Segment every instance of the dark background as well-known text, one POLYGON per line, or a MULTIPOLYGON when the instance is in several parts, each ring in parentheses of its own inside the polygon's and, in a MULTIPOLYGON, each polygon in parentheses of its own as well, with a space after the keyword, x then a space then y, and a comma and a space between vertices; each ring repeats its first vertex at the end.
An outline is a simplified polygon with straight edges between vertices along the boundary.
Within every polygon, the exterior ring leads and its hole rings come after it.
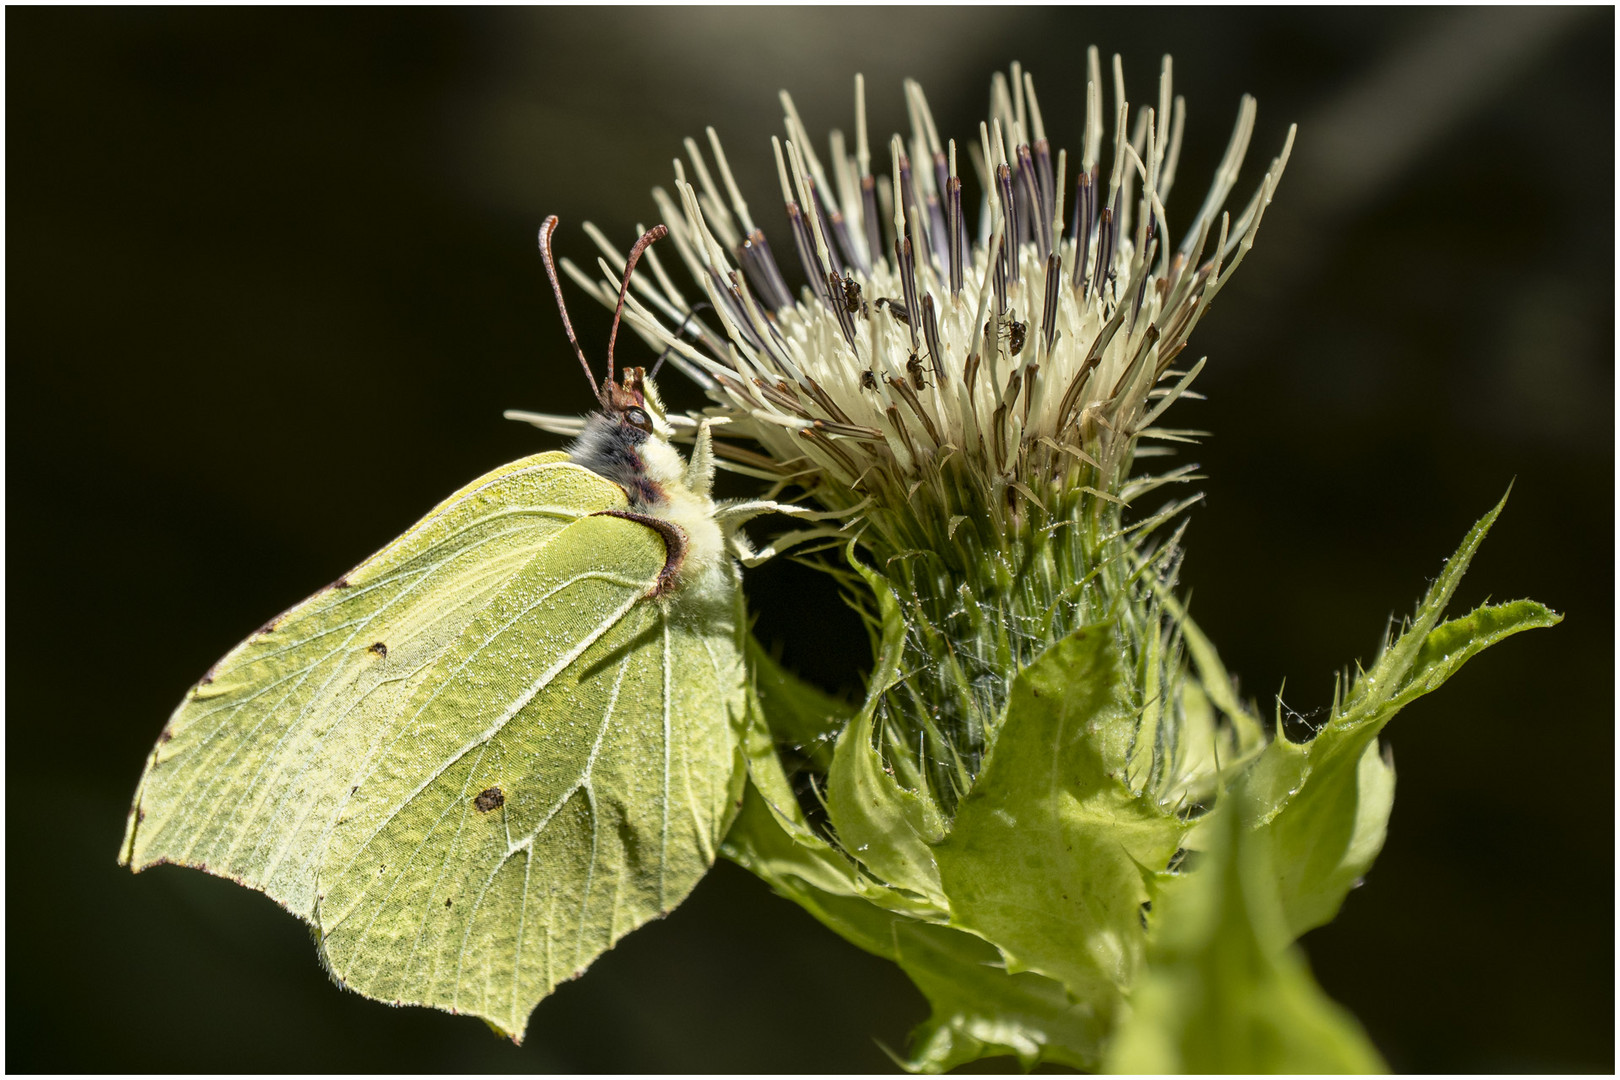
MULTIPOLYGON (((118 11, 7 10, 7 1070, 882 1070, 926 1007, 899 972, 848 945, 726 863, 670 919, 642 930, 539 1008, 520 1050, 466 1018, 372 1004, 327 984, 303 928, 259 895, 198 873, 163 868, 136 878, 113 865, 128 802, 148 748, 188 684, 246 632, 386 543, 442 496, 487 468, 558 442, 500 418, 503 406, 581 411, 590 403, 552 309, 532 239, 545 213, 562 214, 561 251, 589 258, 585 218, 627 243, 685 137, 718 126, 756 214, 781 236, 768 137, 781 129, 776 90, 791 88, 812 131, 851 125, 853 73, 867 75, 875 141, 903 123, 901 76, 922 80, 944 133, 973 138, 994 70, 1018 58, 1034 73, 1055 145, 1078 147, 1087 42, 1123 54, 1133 100, 1151 100, 1160 52, 1173 51, 1190 121, 1171 222, 1192 216, 1245 90, 1259 96, 1260 120, 1238 207, 1295 120, 1298 149, 1251 257, 1193 341, 1208 402, 1177 406, 1178 424, 1212 429, 1184 574, 1198 616, 1264 710, 1286 677, 1289 707, 1320 718, 1338 665, 1370 656, 1388 615, 1408 612, 1443 558, 1515 477, 1514 497, 1463 587, 1457 606, 1530 595, 1567 614, 1562 626, 1507 641, 1388 729, 1401 777, 1388 848, 1336 923, 1305 939, 1315 971, 1401 1071, 1613 1071, 1614 16, 1612 11, 975 10, 118 11)), ((859 686, 861 635, 822 580, 785 562, 752 573, 748 590, 765 635, 829 687, 859 686)), ((599 357, 607 317, 575 302, 586 350, 599 357)))

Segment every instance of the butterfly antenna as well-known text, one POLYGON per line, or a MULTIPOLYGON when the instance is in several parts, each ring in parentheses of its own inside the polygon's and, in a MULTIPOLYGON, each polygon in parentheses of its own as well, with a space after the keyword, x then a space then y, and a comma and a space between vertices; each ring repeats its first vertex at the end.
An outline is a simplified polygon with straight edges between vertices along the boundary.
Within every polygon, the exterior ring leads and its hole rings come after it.
MULTIPOLYGON (((551 236, 560 221, 556 215, 546 217, 540 228, 538 238, 539 248, 548 277, 555 296, 568 339, 573 347, 590 384, 593 393, 600 401, 601 393, 584 354, 578 342, 570 321, 556 272, 551 247, 551 236)), ((609 372, 609 381, 611 381, 611 355, 610 351, 609 372)))
POLYGON ((628 289, 634 269, 642 253, 654 242, 665 237, 668 232, 667 227, 661 224, 655 226, 640 237, 629 253, 614 315, 607 351, 607 380, 610 385, 614 382, 614 347, 628 289))
MULTIPOLYGON (((713 310, 712 305, 706 302, 700 302, 687 312, 675 334, 676 339, 685 333, 688 326, 700 310, 713 310)), ((656 379, 659 372, 665 361, 670 355, 674 347, 673 341, 661 353, 649 374, 649 378, 656 379)))

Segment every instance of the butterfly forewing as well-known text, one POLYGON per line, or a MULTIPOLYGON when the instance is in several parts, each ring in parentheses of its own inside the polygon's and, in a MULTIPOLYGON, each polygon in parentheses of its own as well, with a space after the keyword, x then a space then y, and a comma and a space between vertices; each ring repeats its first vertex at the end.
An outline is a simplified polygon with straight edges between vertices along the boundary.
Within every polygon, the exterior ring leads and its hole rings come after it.
POLYGON ((197 866, 261 889, 315 926, 333 975, 367 996, 472 1012, 517 1035, 536 1001, 624 934, 684 898, 714 858, 738 776, 731 719, 739 713, 742 680, 736 591, 708 597, 712 610, 648 598, 666 557, 660 536, 640 523, 594 513, 626 505, 619 487, 548 453, 511 464, 469 485, 343 581, 306 601, 231 652, 179 707, 150 759, 132 812, 123 858, 137 868, 166 861, 197 866))

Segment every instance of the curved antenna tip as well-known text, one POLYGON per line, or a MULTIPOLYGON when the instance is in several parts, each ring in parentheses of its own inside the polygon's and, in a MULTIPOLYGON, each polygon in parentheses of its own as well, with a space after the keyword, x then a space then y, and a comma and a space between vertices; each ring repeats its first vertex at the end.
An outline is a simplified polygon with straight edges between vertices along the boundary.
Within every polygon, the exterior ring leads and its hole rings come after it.
POLYGON ((653 243, 667 236, 668 230, 665 225, 659 223, 642 235, 630 251, 621 283, 607 350, 607 381, 610 386, 614 380, 614 348, 628 290, 636 264, 644 251, 653 243))
MULTIPOLYGON (((603 388, 598 386, 571 324, 556 271, 551 248, 551 237, 559 223, 558 215, 547 215, 538 231, 538 245, 568 339, 573 348, 594 394, 600 402, 603 398, 603 388)), ((611 350, 610 343, 609 383, 612 379, 611 350)))

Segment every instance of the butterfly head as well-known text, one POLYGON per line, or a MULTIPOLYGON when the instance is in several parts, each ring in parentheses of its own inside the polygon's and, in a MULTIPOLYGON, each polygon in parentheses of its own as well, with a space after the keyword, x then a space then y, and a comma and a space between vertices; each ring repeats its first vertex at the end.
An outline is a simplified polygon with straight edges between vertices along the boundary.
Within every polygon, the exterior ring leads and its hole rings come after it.
POLYGON ((604 383, 598 394, 601 415, 610 422, 653 436, 667 440, 674 434, 662 402, 653 383, 641 366, 623 369, 620 381, 604 383))

